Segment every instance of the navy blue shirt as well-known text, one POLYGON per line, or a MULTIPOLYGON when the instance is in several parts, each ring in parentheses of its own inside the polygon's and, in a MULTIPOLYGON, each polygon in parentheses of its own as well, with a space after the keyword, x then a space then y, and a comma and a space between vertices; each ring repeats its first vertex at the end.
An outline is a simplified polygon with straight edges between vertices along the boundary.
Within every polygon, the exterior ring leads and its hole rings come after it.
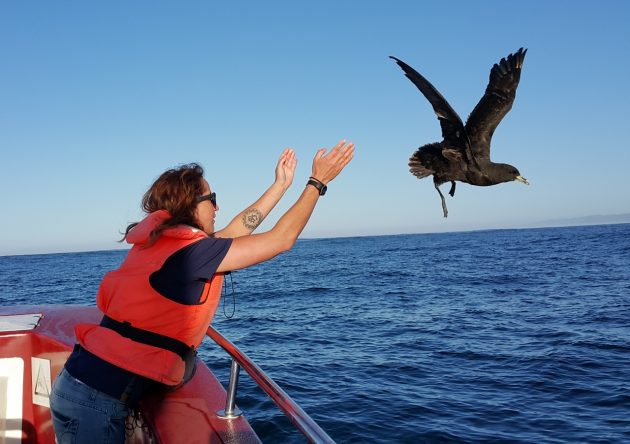
POLYGON ((179 303, 187 305, 195 305, 205 302, 200 300, 206 282, 212 278, 231 245, 232 239, 212 238, 205 238, 176 252, 168 258, 160 269, 151 274, 149 280, 152 288, 165 297, 179 303))

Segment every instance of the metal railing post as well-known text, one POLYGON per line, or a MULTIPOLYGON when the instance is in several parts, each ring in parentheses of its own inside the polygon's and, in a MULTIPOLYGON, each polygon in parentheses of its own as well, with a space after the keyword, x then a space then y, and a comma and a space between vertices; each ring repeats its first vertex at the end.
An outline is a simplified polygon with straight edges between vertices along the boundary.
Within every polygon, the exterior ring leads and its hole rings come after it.
POLYGON ((242 415, 242 413, 239 409, 235 407, 235 402, 238 383, 240 371, 240 367, 238 363, 235 359, 232 359, 228 388, 227 392, 225 409, 217 412, 218 416, 225 419, 230 419, 238 417, 242 415))
POLYGON ((309 443, 320 444, 335 444, 334 440, 305 412, 259 367, 246 355, 211 326, 206 330, 209 337, 232 357, 232 366, 226 401, 226 410, 216 413, 222 418, 231 419, 242 413, 236 409, 231 413, 232 417, 227 415, 233 407, 239 370, 242 367, 260 389, 264 391, 304 436, 309 443))

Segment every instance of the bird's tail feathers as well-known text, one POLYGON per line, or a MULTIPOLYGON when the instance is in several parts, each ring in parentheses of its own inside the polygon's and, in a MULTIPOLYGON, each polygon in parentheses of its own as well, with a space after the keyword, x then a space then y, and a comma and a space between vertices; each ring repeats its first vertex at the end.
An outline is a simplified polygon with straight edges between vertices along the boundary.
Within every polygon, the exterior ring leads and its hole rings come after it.
POLYGON ((427 177, 433 174, 434 171, 425 166, 416 156, 412 156, 409 161, 410 172, 419 179, 427 177))

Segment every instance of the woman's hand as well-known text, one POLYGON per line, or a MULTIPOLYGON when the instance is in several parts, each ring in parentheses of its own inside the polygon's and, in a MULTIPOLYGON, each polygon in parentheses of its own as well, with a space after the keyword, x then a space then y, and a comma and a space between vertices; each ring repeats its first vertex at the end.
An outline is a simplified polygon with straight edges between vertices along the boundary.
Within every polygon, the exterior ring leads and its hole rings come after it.
POLYGON ((281 186, 285 190, 289 188, 293 181, 295 171, 297 164, 297 159, 295 155, 295 151, 293 149, 287 148, 282 153, 278 161, 275 172, 275 183, 281 186))
POLYGON ((312 172, 312 177, 326 185, 336 177, 353 158, 354 148, 354 144, 342 140, 326 154, 326 147, 318 150, 313 161, 312 172))

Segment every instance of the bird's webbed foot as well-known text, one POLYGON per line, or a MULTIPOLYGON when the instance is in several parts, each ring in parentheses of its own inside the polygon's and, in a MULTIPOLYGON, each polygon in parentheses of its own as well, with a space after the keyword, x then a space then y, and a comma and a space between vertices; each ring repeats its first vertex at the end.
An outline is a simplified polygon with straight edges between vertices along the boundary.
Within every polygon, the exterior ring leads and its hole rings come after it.
POLYGON ((456 183, 455 181, 451 181, 451 187, 449 192, 450 196, 454 197, 456 185, 456 183))
POLYGON ((439 194, 441 199, 442 206, 444 217, 445 218, 447 218, 448 213, 447 206, 445 200, 445 199, 439 188, 437 184, 435 184, 435 187, 439 194))

